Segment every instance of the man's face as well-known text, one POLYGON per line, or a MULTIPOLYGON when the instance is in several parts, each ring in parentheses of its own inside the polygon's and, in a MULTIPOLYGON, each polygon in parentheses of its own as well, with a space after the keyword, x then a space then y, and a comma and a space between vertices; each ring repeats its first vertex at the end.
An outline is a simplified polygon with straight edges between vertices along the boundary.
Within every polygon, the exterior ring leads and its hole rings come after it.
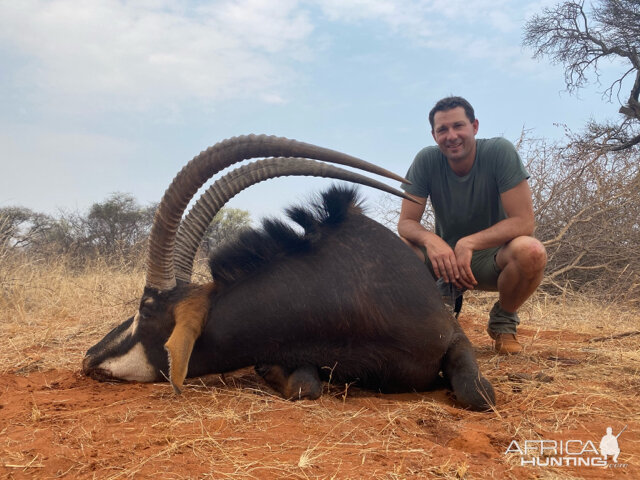
POLYGON ((475 136, 478 130, 478 121, 477 119, 472 122, 467 118, 463 107, 456 107, 449 110, 436 112, 434 116, 434 126, 432 132, 434 139, 442 152, 448 160, 454 162, 464 160, 475 154, 475 136))

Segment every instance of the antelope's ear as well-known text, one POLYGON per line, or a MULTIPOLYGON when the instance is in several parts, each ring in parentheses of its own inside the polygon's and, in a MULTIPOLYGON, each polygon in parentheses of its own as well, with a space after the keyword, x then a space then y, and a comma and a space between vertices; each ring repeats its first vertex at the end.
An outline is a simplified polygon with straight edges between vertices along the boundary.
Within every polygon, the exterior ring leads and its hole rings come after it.
POLYGON ((204 326, 210 305, 210 295, 213 290, 212 283, 198 287, 187 297, 176 305, 174 312, 175 327, 164 347, 168 354, 169 366, 169 379, 175 393, 180 395, 183 384, 188 372, 189 361, 195 342, 200 335, 204 326))

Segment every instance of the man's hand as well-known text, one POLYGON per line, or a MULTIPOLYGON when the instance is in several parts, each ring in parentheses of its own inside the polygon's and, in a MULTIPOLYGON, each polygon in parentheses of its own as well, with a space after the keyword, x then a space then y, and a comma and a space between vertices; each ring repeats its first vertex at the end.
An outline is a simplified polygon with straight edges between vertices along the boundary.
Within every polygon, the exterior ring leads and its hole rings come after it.
POLYGON ((436 277, 443 278, 445 282, 452 283, 458 288, 464 288, 473 289, 477 283, 471 271, 470 265, 473 251, 468 243, 464 242, 464 238, 459 241, 455 251, 441 238, 432 232, 428 232, 420 223, 426 204, 426 198, 414 197, 418 203, 411 202, 406 199, 402 201, 402 207, 398 224, 398 232, 405 241, 416 248, 421 245, 425 247, 436 277))
POLYGON ((444 279, 448 283, 453 283, 460 288, 458 281, 460 274, 455 253, 447 243, 439 237, 432 235, 425 247, 436 277, 444 279))
POLYGON ((474 289, 477 284, 477 282, 471 270, 471 263, 473 251, 466 240, 466 237, 459 240, 456 244, 454 252, 459 273, 459 277, 456 284, 459 287, 458 283, 467 288, 468 289, 474 289))

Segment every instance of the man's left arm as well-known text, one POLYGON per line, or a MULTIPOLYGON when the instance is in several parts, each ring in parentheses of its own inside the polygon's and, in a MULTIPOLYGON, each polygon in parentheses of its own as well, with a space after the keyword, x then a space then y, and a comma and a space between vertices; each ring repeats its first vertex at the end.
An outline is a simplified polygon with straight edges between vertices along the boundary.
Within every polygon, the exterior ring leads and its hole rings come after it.
POLYGON ((471 258, 474 251, 500 246, 519 236, 532 236, 535 225, 531 190, 526 179, 518 184, 500 195, 502 204, 507 218, 486 229, 460 239, 457 243, 454 250, 458 265, 462 267, 462 275, 473 284, 477 284, 471 272, 471 258))

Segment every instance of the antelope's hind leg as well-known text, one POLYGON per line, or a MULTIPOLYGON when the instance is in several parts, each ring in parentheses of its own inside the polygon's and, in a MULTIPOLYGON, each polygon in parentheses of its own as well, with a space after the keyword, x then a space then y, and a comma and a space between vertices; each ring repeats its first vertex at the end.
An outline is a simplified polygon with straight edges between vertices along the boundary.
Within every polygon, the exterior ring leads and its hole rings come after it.
POLYGON ((459 332, 454 337, 447 351, 443 364, 443 373, 449 381, 457 402, 463 407, 483 411, 491 409, 495 404, 495 394, 491 384, 479 371, 471 343, 463 333, 459 332))
POLYGON ((322 384, 316 367, 309 365, 302 366, 290 371, 278 365, 259 365, 255 367, 256 372, 275 390, 285 398, 291 400, 296 400, 307 399, 314 400, 320 397, 322 393, 322 384))

